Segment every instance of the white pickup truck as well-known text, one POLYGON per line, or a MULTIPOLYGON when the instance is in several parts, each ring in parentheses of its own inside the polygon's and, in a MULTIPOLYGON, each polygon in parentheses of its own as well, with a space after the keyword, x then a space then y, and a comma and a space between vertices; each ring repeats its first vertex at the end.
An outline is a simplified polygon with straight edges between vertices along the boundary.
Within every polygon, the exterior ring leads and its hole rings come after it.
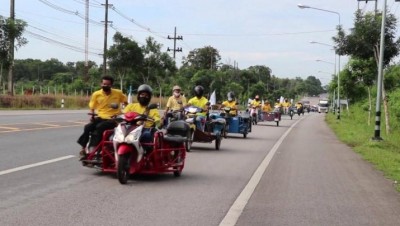
POLYGON ((319 99, 318 108, 318 112, 321 113, 321 112, 324 113, 328 113, 329 103, 328 105, 328 100, 321 99, 320 101, 319 99))

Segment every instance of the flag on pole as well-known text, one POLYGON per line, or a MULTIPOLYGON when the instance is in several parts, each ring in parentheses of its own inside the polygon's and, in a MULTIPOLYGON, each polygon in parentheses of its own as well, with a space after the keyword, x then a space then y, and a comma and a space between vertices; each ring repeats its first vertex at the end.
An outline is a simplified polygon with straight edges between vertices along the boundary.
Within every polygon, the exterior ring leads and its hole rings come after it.
POLYGON ((250 97, 247 102, 247 105, 250 109, 252 100, 250 97))
POLYGON ((128 98, 127 102, 128 100, 128 103, 132 103, 132 98, 131 91, 132 87, 130 85, 128 96, 127 100, 128 98))
POLYGON ((215 90, 214 90, 210 97, 209 101, 211 106, 214 105, 216 105, 216 94, 215 90))
POLYGON ((284 102, 284 98, 285 97, 281 96, 279 102, 279 103, 283 103, 284 102))

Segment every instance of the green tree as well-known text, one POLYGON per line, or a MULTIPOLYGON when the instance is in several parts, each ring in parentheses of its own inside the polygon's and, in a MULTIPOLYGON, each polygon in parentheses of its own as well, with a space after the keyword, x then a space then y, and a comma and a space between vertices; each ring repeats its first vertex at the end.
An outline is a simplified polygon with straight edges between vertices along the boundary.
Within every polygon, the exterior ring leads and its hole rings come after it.
POLYGON ((144 54, 144 70, 141 74, 144 82, 149 84, 151 80, 157 87, 158 85, 159 90, 169 90, 173 88, 166 84, 172 75, 176 73, 177 69, 175 65, 175 61, 173 59, 169 54, 165 52, 161 52, 162 44, 156 42, 151 36, 146 39, 146 45, 141 48, 144 54))
POLYGON ((183 67, 192 67, 199 70, 202 69, 206 69, 217 70, 217 66, 219 62, 221 59, 221 57, 218 50, 213 47, 209 46, 208 46, 201 48, 190 51, 188 55, 183 61, 183 67))
MULTIPOLYGON (((1 68, 8 70, 12 69, 14 65, 14 56, 10 54, 11 43, 10 40, 14 40, 14 46, 15 50, 27 43, 27 39, 22 36, 26 26, 26 22, 22 20, 6 18, 0 16, 0 62, 1 68)), ((9 73, 8 80, 8 93, 13 96, 13 82, 14 80, 13 75, 13 70, 11 70, 12 73, 9 73)))
POLYGON ((106 54, 107 54, 108 63, 110 67, 110 71, 118 76, 121 90, 123 90, 125 77, 129 74, 137 74, 143 70, 144 55, 143 54, 142 49, 138 46, 137 42, 130 40, 129 38, 123 37, 121 33, 117 32, 113 38, 114 43, 109 49, 106 54))
POLYGON ((323 88, 322 88, 320 80, 318 79, 314 76, 308 76, 304 82, 305 84, 305 90, 308 94, 310 96, 317 95, 323 92, 323 88))
MULTIPOLYGON (((367 13, 364 15, 360 9, 355 14, 355 18, 354 27, 348 35, 339 27, 338 35, 332 39, 337 43, 337 51, 339 55, 349 55, 360 59, 367 60, 371 58, 375 59, 377 66, 379 61, 379 49, 382 17, 382 13, 367 13)), ((397 19, 394 14, 387 13, 385 28, 385 43, 384 50, 385 52, 383 61, 385 66, 396 56, 398 55, 400 47, 400 38, 395 39, 397 19)), ((390 131, 389 116, 388 105, 386 96, 385 85, 383 85, 382 92, 383 102, 385 113, 386 132, 389 133, 390 131)))

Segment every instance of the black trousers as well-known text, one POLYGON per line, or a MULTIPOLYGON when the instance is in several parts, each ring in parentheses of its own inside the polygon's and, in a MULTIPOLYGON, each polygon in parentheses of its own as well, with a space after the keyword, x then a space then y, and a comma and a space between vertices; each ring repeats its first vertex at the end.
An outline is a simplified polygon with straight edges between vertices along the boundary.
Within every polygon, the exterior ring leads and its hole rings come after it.
POLYGON ((78 138, 77 143, 81 145, 83 149, 85 147, 89 141, 89 137, 91 136, 90 142, 89 145, 91 147, 97 146, 100 142, 102 140, 102 136, 105 130, 107 130, 115 128, 117 124, 115 120, 113 119, 107 119, 95 118, 93 121, 85 125, 83 134, 78 138))

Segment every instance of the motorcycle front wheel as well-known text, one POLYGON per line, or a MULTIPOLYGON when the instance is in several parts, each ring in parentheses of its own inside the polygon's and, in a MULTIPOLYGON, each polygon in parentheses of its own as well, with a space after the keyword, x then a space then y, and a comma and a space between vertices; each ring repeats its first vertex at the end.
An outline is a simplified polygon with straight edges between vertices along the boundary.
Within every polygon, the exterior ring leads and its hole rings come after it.
POLYGON ((118 179, 121 184, 126 184, 128 180, 129 174, 129 169, 128 164, 129 156, 127 155, 120 155, 118 156, 117 177, 118 179))

